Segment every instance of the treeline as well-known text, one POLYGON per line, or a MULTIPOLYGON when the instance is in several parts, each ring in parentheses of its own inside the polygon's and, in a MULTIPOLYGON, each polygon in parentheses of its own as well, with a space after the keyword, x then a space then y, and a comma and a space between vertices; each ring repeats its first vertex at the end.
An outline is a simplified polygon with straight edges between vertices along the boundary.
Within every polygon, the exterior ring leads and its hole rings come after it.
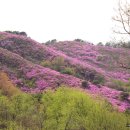
MULTIPOLYGON (((94 45, 94 44, 86 41, 79 38, 77 38, 72 41, 76 42, 85 43, 92 45, 94 45)), ((47 41, 47 42, 41 44, 46 44, 46 45, 58 43, 59 41, 57 39, 54 39, 50 40, 47 41)))
MULTIPOLYGON (((109 41, 111 42, 106 42, 105 44, 101 42, 97 43, 98 46, 104 46, 118 48, 130 48, 130 41, 126 42, 121 41, 117 42, 113 42, 109 41)), ((92 45, 94 45, 94 44, 81 39, 74 39, 73 41, 79 42, 84 44, 85 43, 92 45)), ((56 39, 51 39, 53 40, 50 40, 42 44, 50 45, 48 44, 54 44, 58 42, 56 39)))
POLYGON ((17 31, 4 31, 8 33, 15 34, 25 36, 27 36, 27 33, 22 31, 23 32, 17 31))
POLYGON ((107 42, 104 44, 101 42, 100 42, 96 45, 100 46, 104 46, 118 48, 130 48, 130 41, 126 42, 121 41, 119 42, 107 42))

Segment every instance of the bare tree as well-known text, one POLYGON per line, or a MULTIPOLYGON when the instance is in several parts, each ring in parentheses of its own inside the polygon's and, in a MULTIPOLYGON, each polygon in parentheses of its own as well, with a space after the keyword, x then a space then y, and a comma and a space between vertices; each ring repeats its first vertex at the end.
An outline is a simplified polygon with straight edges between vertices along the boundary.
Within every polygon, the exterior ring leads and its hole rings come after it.
POLYGON ((119 28, 113 31, 116 33, 121 34, 126 34, 130 35, 130 2, 129 4, 127 0, 119 0, 118 5, 118 7, 116 11, 117 11, 117 15, 112 18, 114 21, 118 22, 119 26, 120 24, 122 28, 117 27, 119 28))

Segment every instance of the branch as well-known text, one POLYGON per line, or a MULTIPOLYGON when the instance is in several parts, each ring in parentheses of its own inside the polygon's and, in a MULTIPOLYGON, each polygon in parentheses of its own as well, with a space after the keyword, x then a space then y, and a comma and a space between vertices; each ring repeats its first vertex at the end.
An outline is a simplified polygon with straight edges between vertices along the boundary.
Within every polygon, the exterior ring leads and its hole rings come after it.
POLYGON ((122 24, 123 28, 123 29, 126 33, 118 31, 114 31, 115 33, 122 34, 129 34, 130 36, 130 14, 128 6, 127 8, 128 3, 124 4, 127 5, 122 7, 121 3, 122 5, 121 0, 119 0, 118 7, 119 5, 118 12, 118 16, 112 18, 113 20, 118 22, 122 24))
POLYGON ((114 33, 123 34, 127 34, 129 33, 125 33, 118 31, 113 30, 114 33))
POLYGON ((121 12, 119 12, 120 18, 121 18, 121 22, 123 26, 123 29, 129 34, 130 34, 129 30, 128 32, 127 30, 125 26, 125 25, 121 12))

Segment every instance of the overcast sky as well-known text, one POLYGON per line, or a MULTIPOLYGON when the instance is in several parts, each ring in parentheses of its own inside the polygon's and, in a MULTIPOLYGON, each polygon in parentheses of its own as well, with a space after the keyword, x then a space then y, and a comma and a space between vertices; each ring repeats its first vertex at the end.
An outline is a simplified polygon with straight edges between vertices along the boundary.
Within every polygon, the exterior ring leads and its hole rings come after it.
POLYGON ((118 0, 0 0, 0 31, 11 30, 23 31, 27 32, 28 35, 34 39, 40 42, 44 42, 48 40, 54 39, 61 40, 72 40, 78 38, 92 42, 97 43, 101 41, 103 41, 102 42, 111 40, 113 38, 112 29, 114 25, 111 18, 112 18, 114 12, 113 8, 116 7, 117 1, 118 0))

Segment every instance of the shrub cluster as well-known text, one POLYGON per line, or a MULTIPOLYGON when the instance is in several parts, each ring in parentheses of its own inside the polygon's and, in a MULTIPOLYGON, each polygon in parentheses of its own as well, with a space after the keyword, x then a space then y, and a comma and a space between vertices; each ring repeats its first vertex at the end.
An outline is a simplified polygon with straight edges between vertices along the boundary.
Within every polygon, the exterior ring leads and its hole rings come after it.
POLYGON ((50 61, 51 60, 46 60, 41 62, 41 64, 42 66, 50 68, 60 72, 64 74, 75 75, 75 69, 72 67, 66 64, 68 63, 64 61, 66 60, 62 57, 55 57, 54 59, 50 61))
POLYGON ((127 130, 126 126, 127 120, 129 120, 130 116, 126 117, 125 114, 116 112, 111 109, 110 105, 109 105, 104 101, 100 101, 98 100, 96 101, 92 99, 85 93, 81 92, 78 90, 76 90, 64 87, 61 87, 54 92, 50 91, 46 91, 46 93, 40 94, 36 94, 32 95, 28 94, 22 94, 9 98, 0 94, 0 129, 5 130, 3 129, 14 130, 88 130, 102 130, 106 129, 111 130, 127 130))
POLYGON ((112 79, 110 83, 109 82, 108 86, 114 89, 126 92, 130 92, 130 81, 126 82, 120 80, 112 79))
POLYGON ((125 92, 121 92, 119 99, 123 101, 126 100, 128 100, 129 94, 130 93, 125 92))

